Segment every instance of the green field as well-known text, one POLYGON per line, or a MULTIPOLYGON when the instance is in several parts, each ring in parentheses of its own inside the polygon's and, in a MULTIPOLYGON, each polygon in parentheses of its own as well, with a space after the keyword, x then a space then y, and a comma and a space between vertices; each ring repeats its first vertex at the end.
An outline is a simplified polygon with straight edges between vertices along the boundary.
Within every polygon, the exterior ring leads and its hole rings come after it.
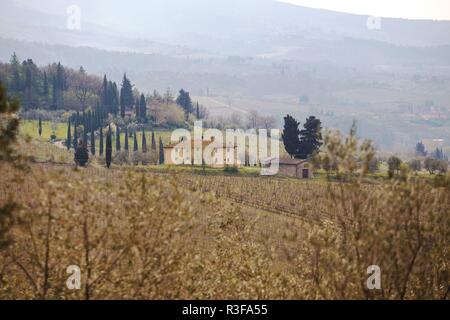
POLYGON ((58 139, 65 139, 67 135, 67 123, 54 123, 52 126, 52 122, 48 121, 42 121, 42 136, 40 137, 38 133, 38 120, 22 120, 20 127, 21 133, 30 136, 31 138, 46 141, 50 140, 51 135, 54 134, 56 135, 58 139))

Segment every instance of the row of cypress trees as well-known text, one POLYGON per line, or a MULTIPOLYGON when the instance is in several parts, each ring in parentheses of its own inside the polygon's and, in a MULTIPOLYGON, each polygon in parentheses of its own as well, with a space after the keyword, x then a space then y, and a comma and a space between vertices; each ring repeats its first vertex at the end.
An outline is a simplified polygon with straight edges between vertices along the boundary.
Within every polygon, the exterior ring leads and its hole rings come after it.
MULTIPOLYGON (((74 137, 72 141, 71 132, 71 125, 69 121, 67 138, 66 143, 69 151, 72 143, 73 143, 75 151, 75 161, 79 164, 86 164, 88 159, 87 144, 87 130, 83 130, 83 139, 79 142, 76 127, 74 129, 74 137)), ((106 136, 106 147, 104 144, 104 139, 103 128, 99 128, 99 155, 102 156, 105 150, 105 159, 107 167, 109 168, 112 160, 112 130, 109 124, 106 136)), ((90 153, 94 156, 96 152, 95 137, 95 131, 90 131, 90 153)), ((159 163, 164 165, 164 146, 161 137, 159 139, 159 163)), ((141 148, 143 153, 147 153, 148 151, 146 136, 144 128, 142 131, 142 137, 141 148)), ((121 151, 121 143, 120 128, 117 126, 116 135, 116 152, 121 151)), ((133 152, 138 152, 139 150, 137 136, 136 132, 134 132, 133 139, 133 152)), ((156 143, 154 131, 152 129, 151 142, 151 148, 152 152, 156 152, 156 143)), ((129 137, 127 128, 125 128, 125 135, 124 150, 128 152, 129 150, 128 137, 129 137)))

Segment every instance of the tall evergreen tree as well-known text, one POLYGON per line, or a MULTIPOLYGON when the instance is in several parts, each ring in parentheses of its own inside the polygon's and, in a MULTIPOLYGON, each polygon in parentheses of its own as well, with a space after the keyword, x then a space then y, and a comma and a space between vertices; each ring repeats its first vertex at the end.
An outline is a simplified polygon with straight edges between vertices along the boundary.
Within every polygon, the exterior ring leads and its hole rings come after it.
POLYGON ((128 136, 128 130, 126 126, 125 128, 125 132, 124 137, 125 135, 124 148, 127 153, 129 151, 128 136))
POLYGON ((38 133, 41 138, 42 135, 42 120, 39 116, 38 125, 38 133))
POLYGON ((199 104, 197 100, 196 107, 196 118, 199 119, 200 119, 200 113, 199 104))
POLYGON ((142 145, 141 143, 142 147, 141 146, 142 150, 143 153, 147 153, 147 145, 145 131, 143 127, 142 132, 142 145))
POLYGON ((123 89, 122 87, 120 94, 120 113, 122 118, 126 117, 125 116, 126 107, 124 98, 123 89))
POLYGON ((95 135, 93 129, 90 134, 90 146, 91 154, 94 155, 95 155, 95 135))
POLYGON ((138 144, 136 132, 134 132, 134 143, 133 150, 134 152, 138 152, 138 144))
POLYGON ((296 119, 289 115, 284 118, 284 129, 282 134, 282 138, 286 152, 292 157, 295 157, 297 154, 300 142, 300 137, 299 123, 296 119))
POLYGON ((112 157, 112 138, 111 136, 112 134, 110 125, 108 131, 106 138, 106 146, 105 159, 107 168, 110 168, 112 157))
POLYGON ((117 85, 114 81, 114 83, 112 83, 111 92, 111 106, 112 112, 115 116, 116 115, 119 113, 119 103, 120 103, 119 99, 119 95, 117 85))
POLYGON ((79 137, 78 136, 78 128, 80 120, 79 114, 78 110, 75 115, 74 136, 73 134, 74 138, 73 142, 74 150, 78 144, 79 137))
POLYGON ((21 71, 21 66, 18 58, 15 52, 14 52, 10 60, 10 62, 12 70, 12 78, 10 87, 13 94, 16 95, 20 92, 22 88, 21 71))
POLYGON ((63 66, 62 66, 60 62, 58 62, 56 72, 57 85, 59 90, 64 91, 67 89, 66 76, 65 70, 63 66))
POLYGON ((153 129, 152 128, 151 144, 151 149, 152 151, 156 151, 156 147, 155 134, 153 129))
POLYGON ((140 99, 140 104, 139 102, 140 108, 140 116, 143 121, 146 122, 147 118, 147 109, 146 100, 144 94, 141 94, 140 99))
POLYGON ((108 81, 106 76, 105 74, 103 80, 102 85, 100 91, 100 104, 103 108, 107 107, 108 103, 108 81))
POLYGON ((71 133, 71 123, 69 120, 68 125, 67 135, 66 144, 67 150, 70 150, 72 142, 71 133))
POLYGON ((85 121, 84 125, 85 127, 87 132, 90 132, 91 130, 91 113, 92 112, 88 111, 85 116, 85 121))
POLYGON ((135 110, 136 118, 138 121, 141 120, 141 115, 140 102, 139 98, 136 98, 135 101, 135 110))
POLYGON ((74 136, 73 143, 74 149, 77 147, 78 143, 78 127, 77 122, 78 124, 77 120, 75 123, 74 130, 74 136))
POLYGON ((53 103, 54 105, 61 108, 64 104, 63 99, 63 90, 64 92, 67 88, 66 79, 66 74, 64 68, 59 61, 56 68, 56 74, 53 79, 53 89, 52 87, 53 103))
POLYGON ((121 150, 121 144, 120 129, 117 125, 116 127, 116 152, 121 150))
POLYGON ((159 139, 159 165, 164 164, 164 148, 163 143, 161 137, 159 139))
POLYGON ((177 104, 181 106, 184 110, 186 114, 192 113, 193 107, 192 108, 192 103, 189 92, 188 92, 183 89, 182 88, 179 92, 179 95, 176 101, 177 104))
POLYGON ((87 129, 85 125, 83 128, 83 136, 82 140, 83 140, 82 142, 85 147, 87 148, 88 143, 87 140, 88 140, 87 129))
POLYGON ((305 159, 311 156, 316 152, 317 152, 322 144, 321 121, 313 116, 310 116, 306 121, 304 125, 304 129, 300 131, 300 144, 298 152, 298 158, 305 159))
POLYGON ((103 129, 101 126, 99 136, 99 155, 102 156, 103 154, 104 145, 103 144, 103 129))
POLYGON ((132 86, 129 80, 126 76, 126 74, 125 73, 122 82, 122 88, 121 93, 123 96, 123 102, 125 106, 125 108, 130 109, 134 105, 135 101, 134 99, 132 86))

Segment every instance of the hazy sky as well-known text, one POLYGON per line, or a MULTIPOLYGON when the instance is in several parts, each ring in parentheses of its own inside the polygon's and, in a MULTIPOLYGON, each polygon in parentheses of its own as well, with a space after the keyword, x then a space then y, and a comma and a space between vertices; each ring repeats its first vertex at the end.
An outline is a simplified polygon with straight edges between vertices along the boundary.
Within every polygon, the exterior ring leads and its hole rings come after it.
POLYGON ((450 20, 450 0, 278 0, 285 2, 312 7, 359 14, 364 14, 385 17, 396 17, 412 19, 429 19, 450 20))

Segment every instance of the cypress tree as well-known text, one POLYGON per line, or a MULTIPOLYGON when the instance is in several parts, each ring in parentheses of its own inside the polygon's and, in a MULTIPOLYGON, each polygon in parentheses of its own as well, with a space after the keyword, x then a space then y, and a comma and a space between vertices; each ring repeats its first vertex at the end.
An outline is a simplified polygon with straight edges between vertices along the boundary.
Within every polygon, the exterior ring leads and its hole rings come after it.
POLYGON ((43 119, 39 118, 38 123, 38 133, 41 138, 42 132, 42 120, 43 119))
POLYGON ((74 137, 73 144, 75 150, 78 144, 78 137, 77 122, 75 123, 74 132, 74 137))
POLYGON ((159 163, 160 165, 164 164, 164 148, 163 143, 161 137, 159 139, 159 163))
POLYGON ((144 127, 142 130, 142 151, 143 153, 147 153, 147 145, 145 133, 144 127))
POLYGON ((109 127, 106 139, 106 150, 105 159, 107 168, 109 168, 111 164, 112 156, 112 147, 111 132, 111 128, 109 125, 109 127))
POLYGON ((58 62, 56 72, 56 74, 53 79, 53 93, 52 91, 53 99, 52 98, 54 106, 63 107, 63 99, 62 92, 67 89, 66 86, 66 78, 65 71, 60 62, 58 62))
POLYGON ((146 111, 147 108, 146 104, 146 100, 144 94, 141 94, 140 101, 140 116, 144 122, 145 122, 147 118, 146 111))
POLYGON ((140 102, 138 98, 136 98, 135 103, 135 107, 136 119, 141 119, 141 117, 140 102))
POLYGON ((189 92, 188 92, 183 89, 182 89, 179 91, 179 95, 176 101, 176 103, 182 107, 187 115, 193 111, 192 101, 191 100, 189 92))
POLYGON ((62 63, 58 62, 57 67, 56 74, 57 86, 60 91, 63 91, 67 89, 66 86, 66 77, 64 67, 60 64, 62 63))
POLYGON ((124 148, 127 152, 129 151, 128 140, 128 131, 126 126, 125 128, 125 137, 124 148))
POLYGON ((97 122, 97 112, 95 111, 94 110, 92 114, 91 125, 91 130, 94 131, 97 129, 98 129, 97 122))
POLYGON ((86 130, 87 133, 91 131, 90 128, 90 111, 88 111, 87 113, 86 111, 85 117, 84 128, 85 126, 86 130))
POLYGON ((304 129, 300 131, 300 145, 298 153, 299 158, 305 159, 311 156, 316 152, 317 152, 322 144, 321 121, 313 116, 310 116, 306 121, 304 125, 304 129))
POLYGON ((136 132, 134 132, 134 143, 133 150, 134 152, 138 152, 138 145, 136 132))
POLYGON ((120 129, 117 125, 116 130, 116 152, 121 150, 120 132, 120 129))
POLYGON ((107 106, 108 83, 106 75, 104 75, 103 81, 100 94, 100 104, 103 108, 107 106))
POLYGON ((103 150, 104 146, 103 143, 103 128, 100 128, 100 132, 99 137, 100 141, 99 142, 99 155, 102 156, 103 154, 103 150))
POLYGON ((120 94, 120 113, 122 118, 126 117, 125 116, 125 112, 126 108, 124 97, 123 89, 122 87, 120 94))
POLYGON ((66 144, 67 150, 70 150, 72 141, 71 140, 71 124, 70 119, 68 123, 67 137, 66 144))
POLYGON ((196 115, 197 119, 200 119, 200 115, 199 104, 197 101, 196 108, 196 115))
POLYGON ((84 146, 87 148, 87 141, 88 137, 87 134, 87 130, 85 126, 83 129, 83 141, 82 141, 84 146))
POLYGON ((94 131, 91 131, 90 138, 91 138, 90 145, 91 143, 90 147, 91 153, 93 155, 95 155, 95 138, 94 131))
POLYGON ((119 95, 117 87, 117 85, 115 82, 112 84, 111 95, 112 93, 111 100, 112 113, 116 116, 119 112, 119 103, 120 103, 119 99, 119 95))
POLYGON ((134 100, 132 88, 133 87, 128 79, 127 78, 125 73, 124 75, 122 85, 121 94, 123 95, 122 100, 123 98, 123 103, 126 109, 127 108, 132 108, 135 102, 134 100))
POLYGON ((152 151, 156 151, 156 147, 155 134, 153 128, 152 130, 151 145, 151 147, 152 151))
POLYGON ((89 115, 88 120, 89 132, 95 131, 94 130, 94 115, 90 110, 88 114, 89 115))
POLYGON ((14 52, 11 58, 10 62, 12 69, 12 74, 11 85, 10 85, 12 93, 18 94, 20 91, 22 87, 21 74, 21 65, 17 56, 15 52, 14 52))
POLYGON ((296 156, 299 152, 300 140, 300 136, 299 123, 296 119, 289 115, 284 118, 284 129, 282 134, 282 138, 285 148, 287 152, 292 158, 296 156))
POLYGON ((80 118, 79 111, 77 111, 76 114, 76 125, 78 126, 80 123, 80 118))
POLYGON ((82 123, 84 128, 87 128, 87 114, 84 110, 82 113, 82 123))

